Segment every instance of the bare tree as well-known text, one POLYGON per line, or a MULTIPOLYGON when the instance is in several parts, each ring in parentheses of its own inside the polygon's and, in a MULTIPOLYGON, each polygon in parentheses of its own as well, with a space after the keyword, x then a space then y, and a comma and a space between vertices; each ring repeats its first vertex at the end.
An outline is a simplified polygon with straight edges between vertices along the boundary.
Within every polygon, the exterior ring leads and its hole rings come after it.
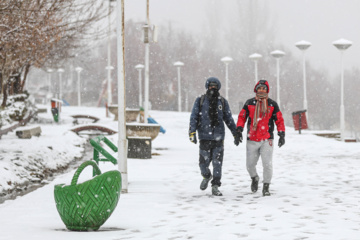
POLYGON ((0 60, 1 82, 3 98, 2 107, 6 106, 7 95, 9 92, 16 93, 22 92, 27 76, 31 66, 42 67, 48 62, 57 63, 61 60, 70 57, 72 52, 82 44, 82 40, 87 39, 98 31, 92 29, 93 24, 97 22, 108 14, 108 5, 101 1, 91 0, 87 1, 75 0, 29 0, 25 1, 17 0, 6 2, 0 2, 0 60), (20 76, 14 79, 14 85, 10 80, 12 76, 20 76), (20 75, 24 76, 21 81, 20 75), (13 89, 15 85, 17 88, 13 89))

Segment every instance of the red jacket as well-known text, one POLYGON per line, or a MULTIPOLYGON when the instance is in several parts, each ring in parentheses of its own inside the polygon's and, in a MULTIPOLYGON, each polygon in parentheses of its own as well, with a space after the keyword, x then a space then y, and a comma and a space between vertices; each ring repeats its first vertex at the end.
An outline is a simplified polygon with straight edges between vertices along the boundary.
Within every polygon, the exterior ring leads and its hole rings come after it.
POLYGON ((246 121, 249 119, 247 125, 248 125, 247 130, 247 139, 253 141, 259 142, 268 139, 273 139, 274 123, 276 124, 278 132, 285 132, 285 128, 284 121, 282 114, 277 103, 273 99, 268 98, 268 103, 269 113, 264 117, 258 120, 258 124, 255 132, 252 128, 252 120, 255 112, 255 108, 257 100, 256 101, 255 97, 248 100, 247 101, 242 109, 239 114, 237 123, 237 127, 241 127, 241 130, 243 130, 246 121))

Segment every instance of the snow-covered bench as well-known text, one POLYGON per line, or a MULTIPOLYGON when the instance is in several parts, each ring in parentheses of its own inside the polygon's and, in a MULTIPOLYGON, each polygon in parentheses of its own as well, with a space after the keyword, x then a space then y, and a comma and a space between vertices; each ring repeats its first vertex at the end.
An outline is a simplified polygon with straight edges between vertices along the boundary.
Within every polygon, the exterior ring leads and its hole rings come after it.
POLYGON ((77 125, 77 126, 69 129, 77 134, 78 134, 81 132, 86 132, 86 133, 90 131, 99 131, 104 133, 108 133, 110 135, 117 133, 117 131, 106 126, 102 125, 86 124, 88 125, 77 125))
POLYGON ((2 136, 2 135, 6 135, 7 133, 12 131, 20 126, 23 126, 27 124, 30 120, 32 118, 35 116, 36 116, 36 112, 32 111, 29 111, 25 117, 23 119, 7 128, 0 129, 0 140, 2 136))
POLYGON ((92 123, 95 123, 99 121, 100 119, 94 116, 88 115, 84 115, 78 114, 80 115, 73 115, 70 117, 74 118, 73 124, 75 125, 79 124, 78 120, 81 119, 88 119, 92 120, 92 123))
POLYGON ((37 113, 47 113, 47 108, 45 107, 37 107, 37 113))
MULTIPOLYGON (((135 122, 137 119, 138 114, 139 116, 140 110, 140 109, 126 109, 125 112, 126 122, 135 122)), ((114 121, 117 121, 118 119, 118 105, 110 105, 109 107, 108 105, 109 112, 110 112, 115 115, 114 121)))
POLYGON ((39 126, 34 126, 32 127, 22 127, 17 129, 19 130, 16 130, 16 134, 19 138, 24 139, 29 139, 33 136, 35 136, 39 137, 41 134, 41 127, 39 126))
POLYGON ((153 140, 158 136, 160 130, 160 126, 159 124, 155 124, 135 123, 126 123, 126 135, 129 137, 150 137, 152 141, 153 140))

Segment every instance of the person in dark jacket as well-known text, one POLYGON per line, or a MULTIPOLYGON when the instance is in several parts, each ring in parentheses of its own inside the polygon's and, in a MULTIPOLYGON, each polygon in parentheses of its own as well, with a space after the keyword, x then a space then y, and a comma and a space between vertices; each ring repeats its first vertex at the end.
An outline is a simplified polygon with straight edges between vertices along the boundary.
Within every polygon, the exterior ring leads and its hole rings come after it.
POLYGON ((247 128, 246 163, 248 172, 252 180, 251 187, 251 192, 256 192, 258 188, 259 177, 256 170, 256 166, 260 156, 262 157, 263 173, 263 191, 262 189, 263 196, 270 196, 269 187, 272 178, 273 170, 272 165, 274 130, 274 123, 276 124, 279 137, 278 147, 285 145, 285 130, 284 119, 277 103, 268 97, 269 89, 269 83, 265 80, 260 80, 255 86, 254 91, 257 95, 253 98, 247 100, 238 117, 237 128, 237 137, 241 139, 245 123, 247 120, 247 128))
MULTIPOLYGON (((207 90, 205 94, 197 98, 195 101, 190 118, 189 137, 191 142, 197 144, 196 132, 197 130, 200 143, 200 156, 199 163, 201 174, 203 177, 200 187, 201 190, 205 190, 208 186, 209 180, 214 179, 211 181, 212 189, 212 194, 216 196, 222 196, 222 193, 218 189, 221 185, 222 168, 224 149, 224 145, 225 129, 224 122, 235 137, 236 135, 236 126, 232 116, 230 108, 227 100, 220 96, 219 91, 221 87, 220 81, 216 77, 211 77, 206 80, 205 87, 207 90), (211 173, 209 166, 212 161, 213 168, 213 176, 211 173)), ((240 139, 235 139, 235 145, 239 145, 240 139)))

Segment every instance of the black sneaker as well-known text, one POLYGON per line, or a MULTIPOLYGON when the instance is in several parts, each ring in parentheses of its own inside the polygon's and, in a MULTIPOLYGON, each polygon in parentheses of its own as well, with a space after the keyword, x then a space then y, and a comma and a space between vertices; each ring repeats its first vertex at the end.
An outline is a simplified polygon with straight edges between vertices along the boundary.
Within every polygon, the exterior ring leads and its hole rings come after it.
POLYGON ((212 195, 218 196, 222 196, 222 194, 218 189, 219 186, 215 185, 213 186, 212 187, 212 195))
POLYGON ((263 191, 262 189, 263 196, 270 196, 271 195, 269 191, 269 185, 271 184, 267 183, 264 183, 263 186, 263 191))
POLYGON ((200 189, 203 190, 207 189, 209 181, 212 179, 212 175, 211 174, 209 178, 203 178, 202 183, 201 181, 200 189))
POLYGON ((259 178, 260 177, 256 176, 251 178, 252 180, 251 186, 251 190, 253 193, 257 192, 258 188, 259 178))

